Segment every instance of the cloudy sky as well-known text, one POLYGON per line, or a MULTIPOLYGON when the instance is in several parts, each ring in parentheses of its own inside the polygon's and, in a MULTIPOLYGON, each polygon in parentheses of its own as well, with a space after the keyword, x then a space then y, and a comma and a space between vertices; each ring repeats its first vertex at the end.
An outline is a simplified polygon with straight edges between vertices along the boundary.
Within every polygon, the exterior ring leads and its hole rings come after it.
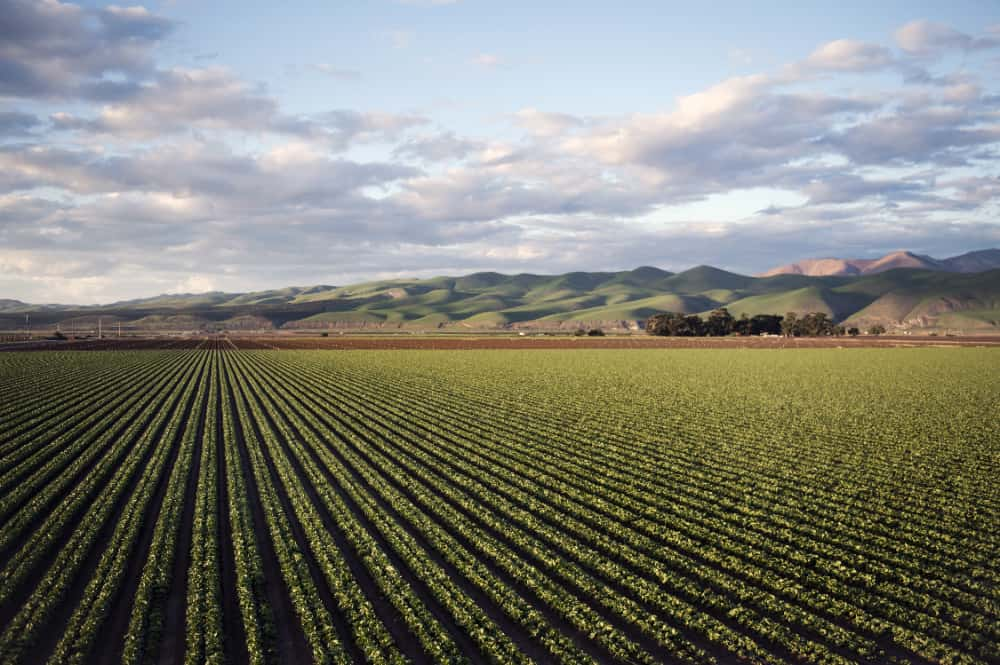
POLYGON ((344 284, 372 278, 464 273, 479 270, 554 272, 658 266, 675 271, 704 262, 749 274, 798 258, 829 255, 867 257, 902 247, 941 257, 1000 244, 1000 6, 993 1, 784 3, 563 2, 467 0, 374 0, 354 3, 175 0, 133 6, 34 0, 0 0, 0 296, 36 302, 104 302, 165 292, 236 291, 318 283, 344 284))

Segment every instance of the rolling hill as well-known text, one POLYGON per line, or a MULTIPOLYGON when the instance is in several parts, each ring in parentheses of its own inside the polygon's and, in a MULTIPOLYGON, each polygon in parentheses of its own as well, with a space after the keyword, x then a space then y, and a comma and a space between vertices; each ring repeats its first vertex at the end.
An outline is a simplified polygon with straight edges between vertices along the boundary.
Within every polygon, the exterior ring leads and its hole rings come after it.
POLYGON ((764 277, 786 274, 814 276, 834 276, 874 274, 900 268, 907 268, 937 271, 966 273, 987 271, 1000 268, 1000 249, 986 249, 972 252, 944 259, 938 259, 905 251, 896 251, 877 259, 852 259, 830 258, 807 259, 774 268, 760 275, 764 277))
MULTIPOLYGON (((660 312, 704 313, 724 305, 734 316, 822 311, 838 321, 861 326, 881 324, 892 330, 1000 332, 1000 268, 976 273, 900 267, 861 275, 813 276, 790 272, 764 277, 745 276, 708 266, 700 266, 675 274, 651 266, 617 272, 576 272, 558 275, 475 273, 466 276, 384 280, 344 286, 318 285, 242 293, 171 294, 98 306, 32 305, 13 300, 0 300, 0 330, 23 330, 25 313, 35 329, 94 330, 101 319, 106 330, 120 323, 126 330, 233 330, 278 329, 301 330, 357 329, 466 330, 511 329, 554 330, 593 326, 621 330, 641 328, 645 319, 660 312)), ((989 252, 956 257, 966 267, 990 264, 989 252)))

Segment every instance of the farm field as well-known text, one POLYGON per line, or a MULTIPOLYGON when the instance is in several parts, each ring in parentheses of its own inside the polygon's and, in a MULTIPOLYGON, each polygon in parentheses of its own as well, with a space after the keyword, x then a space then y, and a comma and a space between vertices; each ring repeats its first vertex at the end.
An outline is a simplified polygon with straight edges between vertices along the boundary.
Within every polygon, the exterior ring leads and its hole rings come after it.
POLYGON ((1000 350, 988 348, 616 349, 442 350, 251 350, 252 345, 210 340, 193 349, 0 353, 0 663, 737 663, 996 663, 1000 656, 1000 350))

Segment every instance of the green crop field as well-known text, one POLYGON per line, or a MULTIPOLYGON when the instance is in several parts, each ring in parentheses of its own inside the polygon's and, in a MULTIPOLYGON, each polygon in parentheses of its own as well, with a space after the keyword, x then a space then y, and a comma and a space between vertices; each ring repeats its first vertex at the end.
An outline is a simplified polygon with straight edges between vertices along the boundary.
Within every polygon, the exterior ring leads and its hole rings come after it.
POLYGON ((0 353, 0 663, 615 663, 997 663, 1000 651, 1000 351, 974 348, 800 350, 260 351, 212 350, 0 353))

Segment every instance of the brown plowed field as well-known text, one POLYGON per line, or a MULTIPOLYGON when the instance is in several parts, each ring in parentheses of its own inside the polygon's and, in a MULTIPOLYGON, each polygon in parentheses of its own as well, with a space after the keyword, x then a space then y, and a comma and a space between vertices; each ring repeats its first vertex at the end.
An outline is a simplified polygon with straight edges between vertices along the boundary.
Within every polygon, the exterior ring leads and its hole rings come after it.
POLYGON ((233 343, 241 349, 264 348, 291 349, 338 349, 342 350, 413 349, 469 350, 482 349, 547 349, 704 348, 798 348, 946 346, 1000 346, 1000 337, 860 337, 856 338, 840 337, 810 338, 758 337, 692 338, 674 337, 654 337, 639 335, 616 337, 466 337, 458 338, 436 337, 366 337, 234 339, 233 343))
POLYGON ((134 338, 126 339, 51 341, 45 340, 0 344, 0 351, 107 350, 219 349, 262 350, 444 350, 563 349, 737 348, 760 349, 795 348, 850 348, 1000 346, 1000 336, 933 337, 929 336, 881 336, 797 338, 773 337, 653 337, 639 334, 634 336, 582 337, 558 336, 489 336, 473 337, 417 336, 393 336, 281 337, 134 338))

